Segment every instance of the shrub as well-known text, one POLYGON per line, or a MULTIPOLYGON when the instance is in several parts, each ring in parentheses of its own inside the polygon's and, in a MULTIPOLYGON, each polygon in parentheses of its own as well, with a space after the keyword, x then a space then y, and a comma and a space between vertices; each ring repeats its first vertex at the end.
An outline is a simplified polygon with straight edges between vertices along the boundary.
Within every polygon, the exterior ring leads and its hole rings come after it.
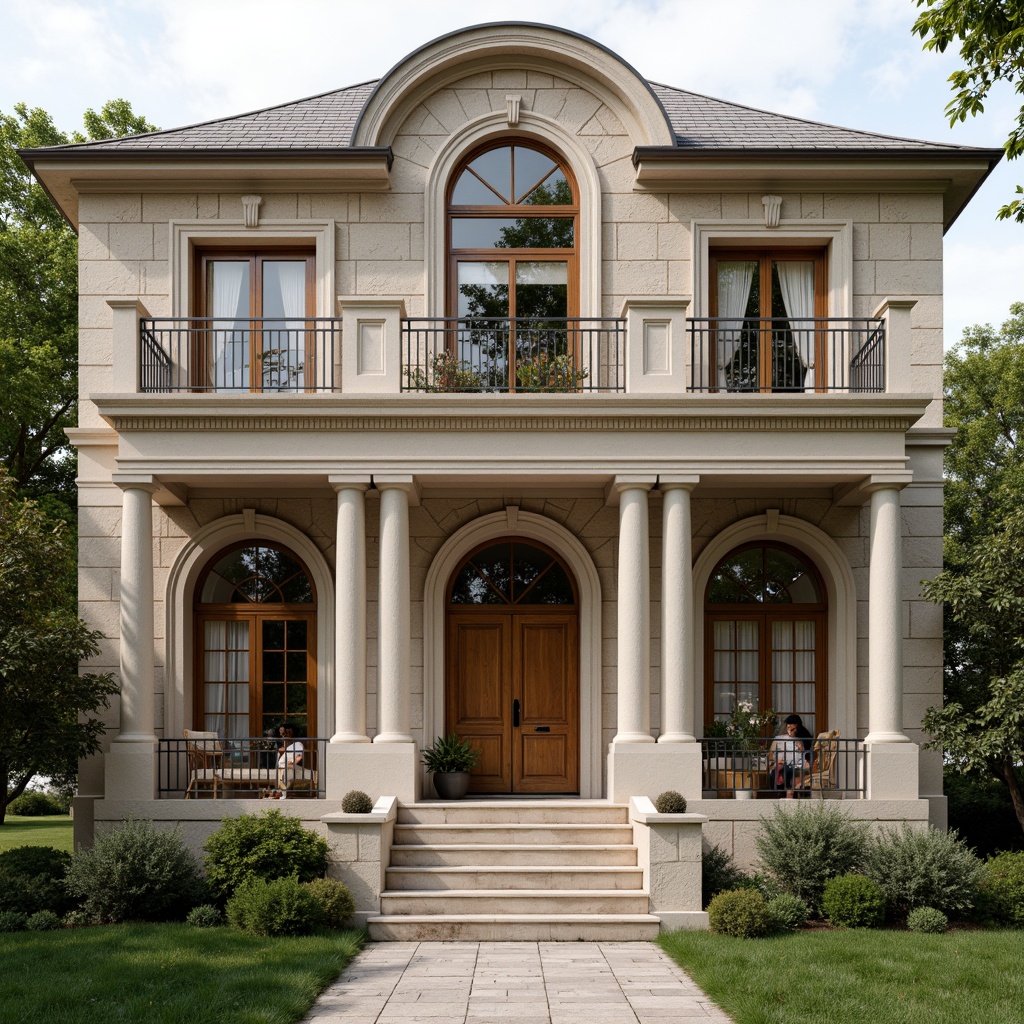
POLYGON ((374 805, 369 795, 364 792, 356 790, 352 790, 344 795, 342 802, 342 810, 346 813, 366 814, 372 811, 374 805))
POLYGON ((747 879, 746 875, 738 868, 728 852, 716 844, 703 848, 702 861, 702 907, 706 909, 712 898, 719 893, 741 887, 747 879))
POLYGON ((217 927, 223 923, 223 916, 219 907, 213 904, 205 903, 194 907, 188 914, 186 918, 186 924, 194 927, 205 928, 217 927))
POLYGON ((763 820, 756 841, 762 864, 768 876, 781 890, 800 897, 814 915, 820 912, 822 894, 827 880, 856 870, 862 865, 868 843, 867 825, 853 822, 838 808, 826 807, 823 802, 809 808, 799 804, 790 811, 778 805, 774 816, 763 820))
POLYGON ((846 874, 829 880, 825 885, 822 898, 822 910, 829 921, 838 927, 867 928, 876 927, 884 921, 886 907, 886 898, 880 887, 868 876, 857 874, 846 874))
POLYGON ((305 882, 307 888, 321 906, 323 923, 330 928, 341 928, 353 916, 355 909, 354 901, 348 888, 343 883, 325 878, 305 882))
POLYGON ((968 846, 957 838, 956 834, 934 829, 916 830, 905 822, 899 829, 885 830, 871 842, 864 870, 882 889, 890 912, 903 916, 917 907, 932 907, 950 915, 962 914, 973 907, 983 875, 982 863, 968 846))
POLYGON ((48 847, 24 846, 9 850, 0 855, 0 910, 15 911, 29 915, 46 909, 62 916, 75 906, 76 902, 69 894, 64 883, 65 875, 72 859, 68 853, 48 847))
POLYGON ((720 893, 713 898, 708 906, 709 924, 712 932, 739 938, 754 938, 767 935, 773 930, 774 922, 768 909, 768 905, 760 893, 752 889, 738 889, 720 893))
POLYGON ((223 820, 220 829, 209 837, 204 847, 207 878, 224 900, 229 899, 243 882, 251 878, 267 881, 295 876, 300 883, 326 875, 328 846, 325 839, 304 828, 297 819, 285 816, 279 810, 272 810, 260 815, 244 815, 223 820))
POLYGON ((34 931, 48 931, 58 929, 62 927, 62 922, 60 916, 48 910, 41 910, 29 916, 26 921, 25 926, 27 930, 34 931))
POLYGON ((679 793, 675 791, 665 791, 659 795, 655 801, 655 807, 659 813, 685 813, 687 805, 685 798, 679 793))
POLYGON ((262 936, 305 935, 323 924, 323 911, 320 903, 310 888, 293 876, 268 881, 252 876, 241 884, 226 906, 228 921, 235 928, 262 936))
POLYGON ((946 932, 948 925, 948 918, 940 911, 931 907, 919 907, 908 913, 907 924, 911 931, 919 933, 940 934, 946 932))
POLYGON ((67 814, 68 808, 65 801, 60 798, 41 791, 29 791, 14 799, 7 807, 7 813, 17 816, 29 817, 67 814))
POLYGON ((1008 852, 997 855, 985 864, 984 874, 979 889, 979 907, 984 914, 1001 924, 1017 927, 1024 927, 1024 852, 1008 852))
POLYGON ((185 847, 177 831, 157 831, 150 822, 128 819, 117 830, 98 838, 92 850, 80 850, 73 858, 67 874, 67 886, 73 896, 77 896, 83 909, 90 919, 99 923, 115 923, 128 920, 146 921, 183 920, 191 908, 208 900, 208 891, 195 859, 185 847))
POLYGON ((21 912, 8 910, 0 911, 0 933, 4 933, 15 932, 24 930, 26 926, 27 916, 21 912))
POLYGON ((798 897, 788 893, 781 893, 767 902, 769 913, 777 931, 794 930, 803 927, 808 920, 809 912, 805 903, 798 897))

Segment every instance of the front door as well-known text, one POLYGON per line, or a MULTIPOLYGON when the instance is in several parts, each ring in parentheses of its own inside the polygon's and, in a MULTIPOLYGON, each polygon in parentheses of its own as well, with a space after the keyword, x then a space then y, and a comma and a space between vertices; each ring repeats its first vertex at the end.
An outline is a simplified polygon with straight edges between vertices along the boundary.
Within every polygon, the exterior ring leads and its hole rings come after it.
POLYGON ((579 788, 579 622, 575 588, 567 570, 552 552, 535 544, 507 539, 490 543, 472 554, 457 570, 450 585, 446 637, 446 733, 455 732, 482 751, 471 781, 471 791, 482 793, 576 793, 579 788))

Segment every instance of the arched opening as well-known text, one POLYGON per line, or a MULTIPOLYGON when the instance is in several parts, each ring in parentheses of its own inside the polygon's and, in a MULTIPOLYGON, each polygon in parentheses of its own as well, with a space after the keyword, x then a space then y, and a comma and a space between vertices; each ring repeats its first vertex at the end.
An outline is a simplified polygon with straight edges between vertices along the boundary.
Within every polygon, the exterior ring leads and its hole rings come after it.
POLYGON ((471 781, 471 791, 483 793, 578 793, 580 772, 579 601, 577 583, 565 562, 548 546, 522 537, 503 537, 482 543, 463 558, 450 575, 445 592, 445 730, 472 742, 482 753, 471 781))
POLYGON ((738 701, 749 701, 756 710, 773 709, 777 715, 799 714, 807 728, 814 732, 827 721, 827 630, 828 607, 826 590, 818 570, 804 554, 779 542, 753 541, 733 549, 717 563, 708 580, 704 601, 705 720, 726 721, 738 701))
POLYGON ((298 736, 317 736, 317 598, 312 576, 298 555, 282 545, 264 540, 243 540, 221 549, 209 559, 199 576, 194 593, 194 667, 193 726, 231 740, 263 735, 286 723, 292 725, 298 736))

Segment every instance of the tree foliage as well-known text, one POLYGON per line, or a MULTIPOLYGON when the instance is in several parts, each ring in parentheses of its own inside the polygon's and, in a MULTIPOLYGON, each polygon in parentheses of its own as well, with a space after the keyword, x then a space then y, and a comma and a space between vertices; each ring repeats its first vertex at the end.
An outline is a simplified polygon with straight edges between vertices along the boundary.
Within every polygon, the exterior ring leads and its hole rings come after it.
POLYGON ((53 146, 152 130, 145 118, 134 114, 129 103, 119 98, 85 114, 86 135, 76 132, 70 136, 57 128, 47 111, 16 104, 13 115, 0 113, 0 379, 3 383, 3 400, 0 404, 0 464, 18 483, 21 493, 36 497, 46 495, 61 500, 66 515, 74 506, 75 461, 64 431, 76 422, 77 384, 77 237, 17 154, 17 149, 53 146))
POLYGON ((102 634, 91 630, 74 612, 76 556, 74 543, 64 523, 53 524, 35 502, 17 497, 13 480, 0 469, 0 737, 0 775, 6 784, 0 794, 0 824, 9 802, 21 794, 35 775, 47 774, 62 782, 76 775, 78 759, 96 751, 105 726, 95 713, 108 705, 110 696, 118 692, 110 674, 79 674, 79 662, 96 654, 102 634))
MULTIPOLYGON (((1005 82, 1019 95, 1024 96, 1024 4, 1019 0, 915 0, 920 11, 912 30, 924 40, 924 47, 941 53, 958 41, 964 66, 949 76, 954 96, 945 109, 952 126, 984 111, 985 101, 996 83, 1005 82)), ((1014 159, 1024 153, 1024 104, 1023 102, 1004 146, 1007 159, 1014 159)), ((1024 224, 1024 199, 1015 199, 1001 207, 998 212, 999 219, 1012 218, 1024 224)), ((1016 186, 1016 193, 1024 195, 1024 187, 1016 186)))
POLYGON ((945 606, 945 708, 929 710, 923 724, 958 771, 993 775, 1007 786, 1019 822, 1024 829, 1024 811, 1020 767, 1024 757, 1024 512, 1019 498, 1024 492, 1024 302, 1011 306, 1011 316, 998 331, 988 325, 971 327, 945 360, 945 423, 958 431, 945 456, 945 571, 924 586, 925 595, 945 606))

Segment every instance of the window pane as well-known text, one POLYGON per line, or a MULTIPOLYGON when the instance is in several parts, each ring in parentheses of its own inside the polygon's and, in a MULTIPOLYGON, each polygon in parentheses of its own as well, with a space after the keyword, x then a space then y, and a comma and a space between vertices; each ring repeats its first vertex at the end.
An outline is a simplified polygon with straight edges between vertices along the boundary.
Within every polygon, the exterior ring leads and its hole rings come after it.
POLYGON ((473 173, 467 169, 460 176, 453 191, 452 200, 452 205, 497 205, 503 200, 473 173))
POLYGON ((250 262, 246 261, 211 261, 207 263, 208 273, 207 284, 212 316, 241 320, 247 320, 250 314, 250 262))
POLYGON ((287 639, 288 647, 293 650, 305 649, 307 642, 307 622, 303 620, 287 622, 287 639))
POLYGON ((264 684, 263 689, 263 711, 264 715, 280 715, 284 713, 285 709, 285 689, 284 685, 278 684, 264 684))
POLYGON ((300 682, 304 683, 307 678, 307 655, 305 651, 289 651, 287 655, 287 680, 289 683, 300 682))
POLYGON ((570 205, 574 202, 571 187, 564 174, 560 169, 556 169, 521 202, 525 205, 570 205))
POLYGON ((734 663, 734 658, 731 652, 716 652, 714 658, 714 678, 716 682, 730 683, 735 680, 734 663))
POLYGON ((303 684, 289 684, 286 689, 287 693, 287 712, 289 716, 298 715, 305 715, 307 708, 307 687, 303 684))
POLYGON ((458 317, 507 317, 509 309, 509 265, 505 262, 459 262, 457 268, 458 294, 458 317))
POLYGON ((452 247, 456 249, 523 248, 556 249, 574 247, 574 218, 535 217, 507 218, 474 218, 452 217, 452 247))
POLYGON ((501 604, 505 603, 503 599, 477 571, 472 565, 466 565, 460 572, 453 586, 451 600, 452 604, 501 604))
POLYGON ((564 570, 559 565, 555 564, 527 591, 522 601, 523 604, 532 605, 540 604, 551 605, 570 605, 574 603, 575 599, 571 582, 564 570))
POLYGON ((280 620, 264 620, 262 624, 262 643, 265 650, 280 650, 284 648, 284 635, 285 623, 280 620))
POLYGON ((271 652, 265 651, 263 655, 263 679, 267 681, 283 682, 285 677, 284 672, 284 663, 285 657, 283 653, 271 652))
POLYGON ((265 261, 262 266, 263 270, 263 318, 284 319, 304 318, 306 309, 305 293, 306 273, 306 260, 300 261, 265 261))
POLYGON ((504 146, 486 152, 475 158, 469 165, 479 176, 507 202, 511 202, 511 173, 512 169, 511 158, 511 146, 504 146))
POLYGON ((522 203, 527 195, 531 192, 557 168, 555 162, 544 153, 517 145, 514 149, 514 184, 515 202, 522 203))

